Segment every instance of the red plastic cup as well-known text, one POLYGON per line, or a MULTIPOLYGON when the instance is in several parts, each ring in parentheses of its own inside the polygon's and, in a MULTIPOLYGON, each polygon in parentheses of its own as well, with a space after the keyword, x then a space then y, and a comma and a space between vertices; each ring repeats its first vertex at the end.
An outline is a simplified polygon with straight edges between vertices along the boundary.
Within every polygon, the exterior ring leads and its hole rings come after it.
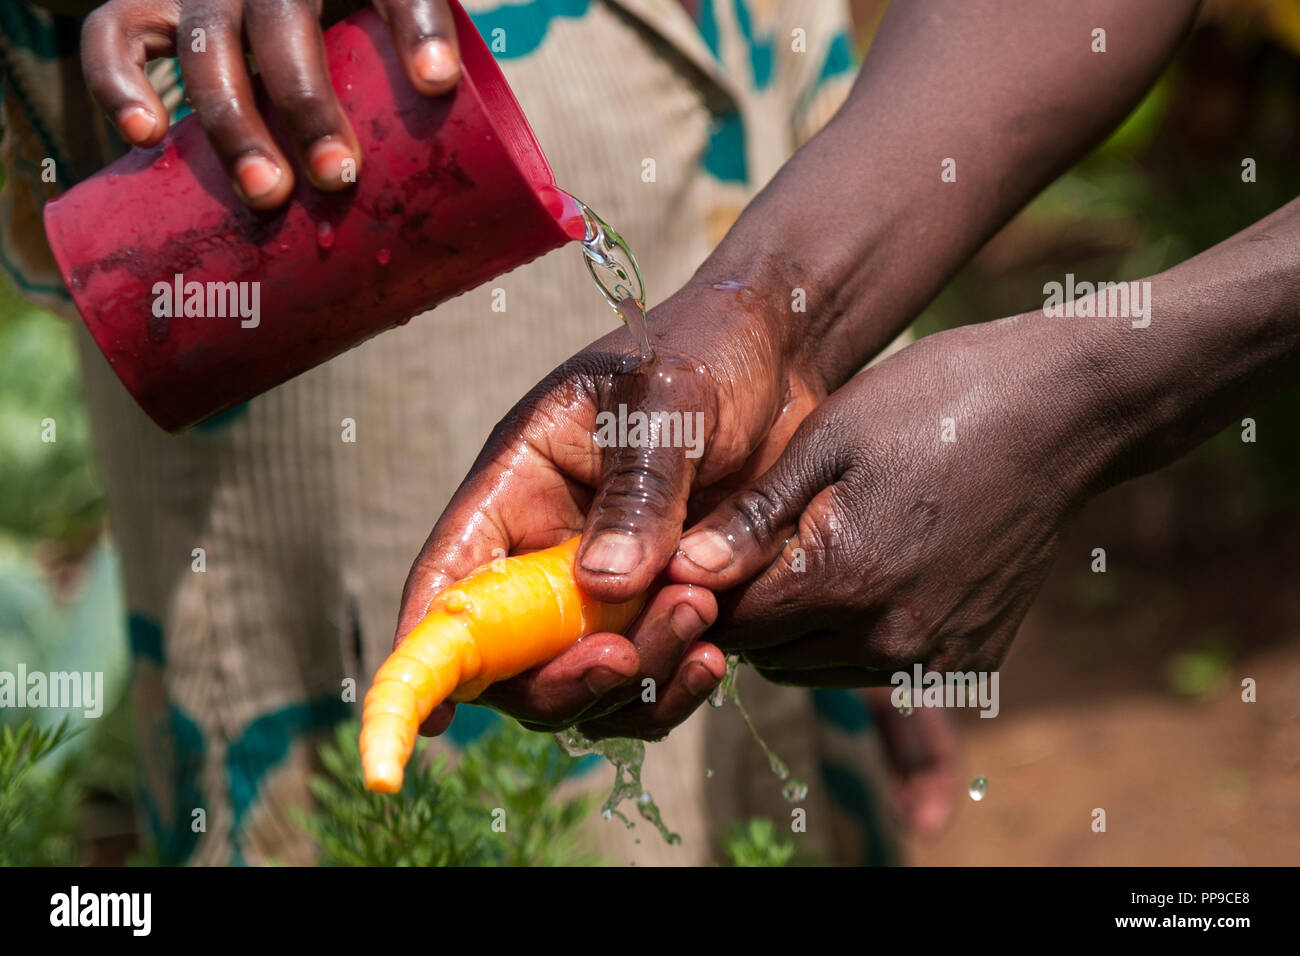
MULTIPOLYGON (((583 236, 518 103, 470 18, 452 1, 464 70, 454 94, 430 100, 415 91, 402 70, 385 27, 372 9, 363 10, 324 33, 329 74, 361 144, 363 161, 356 185, 339 194, 317 191, 298 168, 290 202, 273 213, 253 211, 238 200, 196 117, 177 123, 156 148, 132 152, 45 206, 45 229, 63 278, 94 339, 125 386, 154 421, 169 432, 182 430, 238 404, 458 294, 583 236)), ((294 155, 259 84, 258 104, 288 156, 294 155)))

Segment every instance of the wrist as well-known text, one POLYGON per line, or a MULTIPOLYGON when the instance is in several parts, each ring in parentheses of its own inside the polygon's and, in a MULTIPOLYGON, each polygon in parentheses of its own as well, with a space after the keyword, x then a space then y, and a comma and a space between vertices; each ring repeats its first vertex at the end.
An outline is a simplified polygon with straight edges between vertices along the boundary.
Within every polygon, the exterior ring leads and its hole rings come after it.
MULTIPOLYGON (((1139 296, 1142 314, 1105 317, 1051 318, 1035 312, 1029 320, 1035 325, 1056 324, 1062 328, 1057 338, 1077 400, 1073 423, 1093 456, 1086 482, 1094 493, 1168 464, 1249 412, 1251 408, 1300 379, 1300 270, 1294 265, 1300 241, 1300 204, 1298 200, 1251 228, 1167 272, 1128 284, 1132 296, 1139 296)), ((1103 295, 1088 297, 1100 304, 1103 295)))
POLYGON ((766 335, 774 342, 785 360, 797 366, 827 394, 834 391, 898 336, 912 316, 879 307, 882 289, 865 296, 858 289, 870 287, 879 270, 867 249, 878 246, 865 226, 856 237, 842 234, 833 246, 807 231, 811 214, 775 215, 761 213, 741 221, 697 271, 682 291, 735 294, 740 290, 766 335))

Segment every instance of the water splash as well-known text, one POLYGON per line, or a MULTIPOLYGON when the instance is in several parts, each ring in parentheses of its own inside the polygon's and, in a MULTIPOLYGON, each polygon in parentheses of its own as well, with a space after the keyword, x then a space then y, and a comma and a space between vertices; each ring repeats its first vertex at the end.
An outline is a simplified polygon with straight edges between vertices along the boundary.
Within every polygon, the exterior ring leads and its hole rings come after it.
MULTIPOLYGON (((625 325, 631 333, 639 339, 638 343, 639 353, 631 368, 633 368, 653 362, 655 357, 654 349, 649 336, 648 324, 642 303, 628 296, 617 306, 617 310, 625 325)), ((628 367, 625 371, 633 370, 628 367)))
POLYGON ((660 811, 651 795, 640 782, 645 756, 645 745, 643 741, 624 738, 612 738, 593 742, 575 729, 571 728, 556 734, 557 741, 572 757, 596 753, 606 758, 615 768, 615 781, 613 789, 601 808, 602 819, 609 820, 616 816, 630 829, 636 824, 618 809, 624 801, 631 800, 639 816, 653 825, 668 845, 680 843, 680 836, 669 829, 662 820, 660 811))
POLYGON ((644 284, 637 260, 623 237, 583 202, 565 191, 552 187, 545 190, 542 197, 548 209, 569 235, 580 241, 587 269, 606 300, 623 321, 638 343, 640 363, 644 364, 655 359, 645 314, 645 295, 644 284))
POLYGON ((730 655, 727 659, 727 664, 724 677, 708 698, 709 705, 715 709, 722 707, 726 700, 734 698, 735 693, 735 684, 739 666, 739 655, 730 655))
POLYGON ((733 703, 752 736, 767 758, 772 773, 786 785, 782 788, 782 796, 789 802, 797 802, 807 797, 808 785, 798 778, 792 777, 788 766, 772 749, 758 732, 750 716, 741 701, 736 686, 736 679, 739 671, 740 659, 738 655, 729 655, 727 659, 727 669, 724 677, 709 699, 710 706, 721 707, 728 699, 733 703))

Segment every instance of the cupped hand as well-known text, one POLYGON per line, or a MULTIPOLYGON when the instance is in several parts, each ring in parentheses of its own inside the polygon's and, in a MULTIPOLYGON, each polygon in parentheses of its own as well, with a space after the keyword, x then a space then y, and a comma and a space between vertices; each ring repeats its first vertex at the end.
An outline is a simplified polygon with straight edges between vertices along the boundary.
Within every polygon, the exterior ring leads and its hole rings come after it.
POLYGON ((738 652, 774 682, 823 687, 886 684, 892 674, 919 662, 932 671, 992 670, 1000 663, 1050 568, 1064 522, 1086 497, 1098 471, 1097 442, 1108 426, 1093 395, 1095 377, 1076 369, 1074 340, 1039 315, 952 330, 926 338, 859 375, 808 416, 773 469, 727 499, 684 535, 668 572, 672 580, 727 592, 711 641, 738 652))
MULTIPOLYGON (((786 357, 780 299, 747 287, 689 286, 649 314, 657 361, 635 367, 635 350, 626 329, 611 333, 564 363, 525 397, 497 426, 419 554, 406 583, 396 640, 418 624, 438 591, 495 557, 541 549, 583 532, 576 573, 580 586, 599 599, 616 602, 650 591, 648 606, 626 635, 591 634, 547 665, 496 685, 479 698, 539 730, 576 726, 588 736, 660 737, 692 712, 724 676, 725 660, 715 646, 698 639, 717 614, 709 589, 681 584, 665 586, 660 574, 674 553, 691 496, 713 501, 770 466, 799 422, 822 397, 814 380, 786 357), (657 441, 652 428, 636 433, 637 415, 661 422, 657 441)), ((453 712, 446 704, 426 721, 425 732, 441 732, 453 712)))
MULTIPOLYGON (((321 31, 321 0, 111 0, 87 17, 82 32, 82 67, 91 92, 128 143, 145 148, 159 143, 168 126, 168 112, 146 77, 145 63, 154 57, 177 56, 188 97, 242 200, 254 208, 271 209, 285 202, 293 188, 292 169, 257 109, 244 47, 246 41, 271 100, 282 119, 302 167, 318 189, 343 190, 360 174, 361 154, 356 136, 330 83, 321 31)), ((453 21, 445 0, 374 0, 374 6, 387 24, 407 76, 418 91, 431 97, 451 90, 459 79, 460 67, 453 21)))

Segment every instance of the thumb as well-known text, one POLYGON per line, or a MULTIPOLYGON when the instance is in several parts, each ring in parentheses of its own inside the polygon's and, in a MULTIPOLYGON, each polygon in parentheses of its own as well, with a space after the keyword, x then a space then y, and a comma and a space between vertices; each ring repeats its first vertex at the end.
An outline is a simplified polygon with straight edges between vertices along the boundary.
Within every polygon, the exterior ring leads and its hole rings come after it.
POLYGON ((647 411, 647 407, 672 408, 672 404, 656 404, 650 396, 634 405, 618 404, 617 412, 603 411, 597 418, 596 441, 605 446, 601 480, 593 498, 578 555, 578 583, 595 598, 609 602, 621 602, 645 592, 673 555, 686 514, 687 500, 705 444, 704 413, 685 410, 647 411))
POLYGON ((836 482, 831 463, 814 452, 805 430, 800 429, 772 468, 748 485, 726 498, 682 537, 667 569, 673 581, 702 585, 716 591, 726 590, 756 577, 771 565, 798 530, 800 518, 808 504, 823 490, 836 482))

